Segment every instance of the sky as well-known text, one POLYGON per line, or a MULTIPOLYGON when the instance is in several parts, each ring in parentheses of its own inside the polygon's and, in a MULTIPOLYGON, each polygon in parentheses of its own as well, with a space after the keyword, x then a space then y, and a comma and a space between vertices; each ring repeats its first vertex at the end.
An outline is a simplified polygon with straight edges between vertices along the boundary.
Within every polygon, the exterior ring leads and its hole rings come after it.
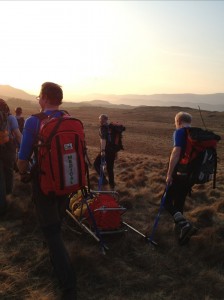
POLYGON ((90 94, 114 94, 118 95, 131 94, 192 93, 201 94, 224 93, 224 1, 125 1, 74 1, 0 1, 0 35, 1 39, 0 54, 0 84, 9 85, 23 90, 34 95, 38 95, 42 83, 46 81, 56 82, 63 87, 64 99, 70 101, 78 101, 80 97, 90 94))

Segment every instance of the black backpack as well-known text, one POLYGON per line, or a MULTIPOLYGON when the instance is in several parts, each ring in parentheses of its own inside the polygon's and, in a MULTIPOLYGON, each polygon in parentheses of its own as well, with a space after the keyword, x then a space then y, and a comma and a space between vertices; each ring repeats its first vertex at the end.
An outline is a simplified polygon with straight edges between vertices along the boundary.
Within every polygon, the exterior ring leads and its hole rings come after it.
POLYGON ((124 150, 123 143, 122 145, 122 140, 123 134, 122 136, 123 130, 124 132, 126 128, 121 124, 111 122, 108 126, 108 138, 107 143, 108 141, 108 149, 115 152, 119 152, 120 150, 124 150))

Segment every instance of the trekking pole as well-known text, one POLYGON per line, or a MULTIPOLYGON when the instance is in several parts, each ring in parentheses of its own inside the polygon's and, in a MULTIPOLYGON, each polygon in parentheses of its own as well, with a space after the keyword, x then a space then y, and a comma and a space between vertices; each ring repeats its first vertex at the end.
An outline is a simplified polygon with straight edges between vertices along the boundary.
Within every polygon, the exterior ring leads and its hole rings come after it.
POLYGON ((106 164, 105 157, 106 156, 102 156, 101 158, 100 171, 100 175, 98 185, 98 190, 101 191, 102 183, 103 185, 104 173, 106 164))
POLYGON ((155 221, 153 227, 152 232, 150 236, 146 238, 147 241, 155 246, 155 245, 159 245, 152 239, 154 239, 154 235, 157 227, 158 225, 159 220, 162 210, 163 210, 166 198, 166 196, 168 189, 169 186, 167 184, 166 187, 162 197, 158 213, 155 219, 155 221))

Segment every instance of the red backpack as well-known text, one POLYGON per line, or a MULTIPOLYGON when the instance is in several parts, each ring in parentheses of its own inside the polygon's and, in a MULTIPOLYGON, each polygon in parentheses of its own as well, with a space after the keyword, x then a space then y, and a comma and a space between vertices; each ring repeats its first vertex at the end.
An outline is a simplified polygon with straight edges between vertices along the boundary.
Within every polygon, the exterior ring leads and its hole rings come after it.
POLYGON ((186 136, 186 147, 181 159, 177 167, 177 172, 184 173, 188 174, 190 183, 192 184, 203 184, 213 179, 213 188, 215 188, 216 173, 217 167, 217 154, 216 150, 218 141, 221 139, 220 136, 208 130, 204 130, 200 128, 194 127, 185 128, 186 136))
POLYGON ((74 192, 86 186, 86 182, 85 146, 84 129, 81 121, 71 116, 66 111, 61 111, 61 116, 56 118, 57 110, 50 115, 47 117, 45 113, 41 113, 34 115, 40 119, 40 126, 37 144, 35 148, 37 162, 40 187, 43 193, 47 195, 66 195, 74 192))

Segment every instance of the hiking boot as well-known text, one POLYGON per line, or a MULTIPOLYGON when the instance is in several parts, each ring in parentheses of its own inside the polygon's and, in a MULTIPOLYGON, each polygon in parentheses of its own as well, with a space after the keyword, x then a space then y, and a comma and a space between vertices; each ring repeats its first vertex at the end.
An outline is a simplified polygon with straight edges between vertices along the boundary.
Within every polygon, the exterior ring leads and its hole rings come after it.
POLYGON ((181 224, 179 224, 180 228, 180 232, 178 240, 179 244, 179 245, 183 245, 187 244, 192 236, 197 232, 197 228, 193 226, 190 222, 186 221, 184 225, 183 223, 181 227, 181 224))
POLYGON ((195 234, 197 230, 197 228, 192 225, 189 221, 185 219, 181 212, 177 212, 173 217, 174 217, 175 225, 175 233, 178 238, 178 241, 180 245, 183 245, 188 243, 191 237, 191 236, 195 234))

